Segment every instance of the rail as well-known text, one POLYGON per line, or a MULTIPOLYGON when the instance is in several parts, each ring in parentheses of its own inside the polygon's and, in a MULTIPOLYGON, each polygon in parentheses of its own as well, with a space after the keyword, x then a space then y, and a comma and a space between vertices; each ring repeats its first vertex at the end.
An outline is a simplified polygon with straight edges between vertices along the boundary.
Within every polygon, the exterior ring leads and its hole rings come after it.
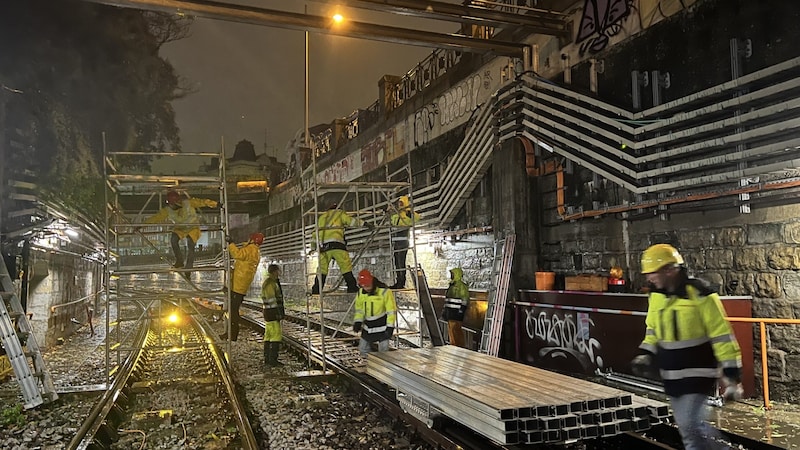
POLYGON ((768 410, 772 408, 769 396, 769 373, 767 361, 767 351, 766 328, 767 323, 773 324, 792 325, 800 325, 800 319, 766 318, 727 317, 729 322, 754 323, 758 323, 760 330, 760 337, 762 372, 764 408, 768 410))
POLYGON ((50 309, 51 313, 55 313, 57 309, 81 303, 86 301, 89 299, 98 295, 104 291, 98 291, 73 301, 59 304, 51 306, 50 309))

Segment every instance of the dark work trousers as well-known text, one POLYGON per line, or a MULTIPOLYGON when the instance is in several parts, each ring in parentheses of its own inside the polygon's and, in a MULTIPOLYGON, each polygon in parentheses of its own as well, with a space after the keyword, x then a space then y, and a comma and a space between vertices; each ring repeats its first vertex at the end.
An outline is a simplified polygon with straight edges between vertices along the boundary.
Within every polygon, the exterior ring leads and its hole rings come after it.
POLYGON ((171 233, 171 244, 176 260, 175 266, 181 268, 192 269, 195 253, 195 243, 190 236, 187 235, 185 239, 187 246, 187 256, 184 264, 183 255, 180 246, 180 237, 175 233, 171 233))
POLYGON ((406 268, 406 261, 409 244, 409 240, 397 240, 393 242, 394 248, 394 252, 395 288, 401 288, 405 285, 407 269, 406 268))
POLYGON ((231 327, 231 341, 236 341, 238 337, 239 329, 239 325, 240 315, 239 311, 244 299, 244 294, 241 294, 231 291, 231 309, 230 313, 231 327))

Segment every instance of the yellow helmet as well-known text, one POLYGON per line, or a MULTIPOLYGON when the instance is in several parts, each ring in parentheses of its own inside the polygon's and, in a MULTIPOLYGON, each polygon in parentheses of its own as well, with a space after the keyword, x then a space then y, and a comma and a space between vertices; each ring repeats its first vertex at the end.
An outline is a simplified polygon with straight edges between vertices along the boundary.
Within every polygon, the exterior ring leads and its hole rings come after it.
POLYGON ((410 202, 409 197, 404 195, 404 196, 399 197, 398 201, 400 209, 401 208, 405 208, 409 206, 410 204, 410 202))
POLYGON ((641 259, 641 274, 653 273, 665 266, 669 264, 673 264, 680 265, 684 264, 684 260, 677 250, 672 246, 668 244, 656 244, 646 249, 643 253, 641 259))

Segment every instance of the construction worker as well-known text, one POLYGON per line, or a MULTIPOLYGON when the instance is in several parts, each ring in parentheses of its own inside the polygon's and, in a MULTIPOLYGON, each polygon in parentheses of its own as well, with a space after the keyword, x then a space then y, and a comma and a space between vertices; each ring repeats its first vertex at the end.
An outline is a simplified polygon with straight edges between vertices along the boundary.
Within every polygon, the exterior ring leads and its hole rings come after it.
POLYGON ((391 238, 394 251, 394 260, 395 282, 390 289, 403 289, 405 285, 407 271, 406 270, 406 261, 409 245, 409 236, 411 227, 420 220, 420 215, 411 210, 410 202, 408 196, 401 196, 398 200, 397 211, 389 217, 392 228, 391 238))
MULTIPOLYGON (((228 242, 228 250, 230 255, 234 260, 234 266, 232 275, 231 302, 230 314, 231 322, 230 328, 231 332, 230 337, 232 341, 237 341, 239 329, 239 311, 245 296, 249 289, 255 275, 260 259, 260 246, 263 242, 265 236, 261 233, 252 233, 248 241, 240 248, 237 244, 233 243, 230 237, 226 237, 226 242, 228 242)), ((223 335, 222 338, 226 339, 228 335, 223 335)))
POLYGON ((672 406, 674 417, 686 450, 726 448, 719 444, 720 433, 707 423, 707 396, 712 395, 722 367, 722 380, 726 399, 741 399, 741 352, 718 295, 705 281, 688 277, 683 258, 673 246, 666 244, 656 244, 645 250, 641 258, 641 271, 651 286, 644 339, 640 346, 641 354, 632 361, 632 371, 639 375, 647 375, 651 368, 657 368, 672 406))
POLYGON ((273 367, 282 366, 283 364, 277 360, 282 340, 282 330, 281 321, 285 315, 284 303, 281 284, 279 279, 280 275, 280 269, 278 265, 271 263, 268 267, 268 276, 262 284, 262 300, 264 304, 264 310, 265 328, 263 342, 264 359, 266 367, 273 367))
POLYGON ((464 348, 465 346, 462 324, 466 310, 470 300, 468 286, 462 281, 463 271, 461 268, 452 268, 450 271, 451 280, 445 295, 445 303, 442 318, 448 322, 449 344, 464 348))
POLYGON ((365 269, 358 273, 358 282, 360 289, 355 299, 355 310, 353 328, 354 332, 361 332, 361 338, 359 344, 359 350, 362 355, 369 353, 373 343, 378 342, 378 352, 388 351, 390 339, 394 333, 396 322, 396 304, 392 291, 371 274, 369 270, 365 269))
POLYGON ((145 223, 170 223, 179 224, 174 227, 171 234, 171 245, 176 261, 172 267, 190 269, 193 265, 196 242, 199 240, 201 233, 199 227, 192 224, 200 224, 200 218, 196 209, 203 207, 216 208, 220 204, 213 200, 192 198, 188 197, 182 198, 176 190, 169 190, 166 195, 166 202, 168 206, 163 208, 157 213, 146 220, 145 223), (180 241, 186 238, 187 254, 185 262, 180 248, 180 241))
MULTIPOLYGON (((344 227, 360 227, 364 226, 370 229, 375 228, 372 224, 350 216, 345 212, 339 209, 337 203, 333 203, 326 212, 320 215, 318 220, 319 236, 322 244, 319 248, 319 258, 320 278, 315 280, 312 290, 312 294, 318 294, 325 284, 331 259, 335 260, 347 285, 347 292, 354 293, 358 291, 357 283, 352 273, 352 265, 344 236, 344 227)), ((312 239, 312 251, 317 241, 316 234, 312 239)))

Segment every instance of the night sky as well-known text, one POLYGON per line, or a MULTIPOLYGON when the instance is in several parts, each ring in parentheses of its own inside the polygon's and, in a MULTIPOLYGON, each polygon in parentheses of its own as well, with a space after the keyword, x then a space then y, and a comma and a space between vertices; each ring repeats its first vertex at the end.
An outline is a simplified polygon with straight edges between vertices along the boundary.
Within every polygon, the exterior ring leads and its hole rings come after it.
MULTIPOLYGON (((170 61, 188 86, 192 86, 197 92, 174 103, 184 151, 218 151, 222 135, 225 140, 227 154, 231 155, 236 142, 246 138, 255 144, 257 153, 263 153, 266 144, 269 154, 286 162, 285 149, 287 144, 303 126, 304 32, 199 18, 192 25, 191 37, 164 45, 161 55, 170 61)), ((310 33, 309 49, 310 126, 331 122, 334 118, 346 116, 358 108, 366 108, 379 98, 378 81, 385 74, 402 75, 412 68, 434 49, 310 33)), ((458 30, 458 24, 426 20, 342 7, 340 13, 352 20, 449 33, 458 30)), ((265 8, 303 12, 303 2, 261 1, 257 4, 265 8)), ((308 3, 308 14, 330 16, 334 13, 327 5, 308 3)))

